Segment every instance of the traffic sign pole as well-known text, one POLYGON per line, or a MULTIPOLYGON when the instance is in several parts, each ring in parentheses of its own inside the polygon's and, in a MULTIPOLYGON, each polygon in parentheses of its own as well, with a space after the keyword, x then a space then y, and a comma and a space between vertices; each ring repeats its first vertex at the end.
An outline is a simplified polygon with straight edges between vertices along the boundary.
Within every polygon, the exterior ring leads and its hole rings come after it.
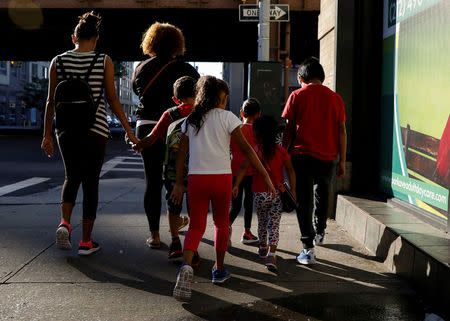
POLYGON ((270 41, 270 0, 259 0, 259 10, 258 39, 258 61, 269 61, 270 41))

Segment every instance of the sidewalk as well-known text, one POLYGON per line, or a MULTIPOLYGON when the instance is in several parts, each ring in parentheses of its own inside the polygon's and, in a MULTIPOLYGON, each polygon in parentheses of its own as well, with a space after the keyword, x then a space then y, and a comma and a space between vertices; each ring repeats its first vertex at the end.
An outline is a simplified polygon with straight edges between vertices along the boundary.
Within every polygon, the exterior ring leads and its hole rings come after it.
MULTIPOLYGON (((208 217, 208 227, 199 248, 202 262, 195 272, 191 304, 182 304, 171 298, 179 262, 168 262, 167 252, 170 239, 166 214, 161 217, 162 250, 152 250, 144 245, 149 232, 142 204, 144 185, 143 179, 101 179, 98 217, 93 236, 102 245, 102 251, 90 257, 79 257, 76 253, 76 245, 80 237, 80 203, 76 207, 72 222, 73 227, 72 242, 74 249, 68 253, 55 248, 54 235, 59 215, 59 188, 25 197, 0 197, 0 320, 424 320, 424 306, 417 294, 402 280, 387 271, 384 265, 371 256, 333 221, 329 222, 325 245, 316 249, 318 260, 316 265, 309 267, 297 265, 295 258, 300 248, 298 225, 295 214, 284 214, 281 221, 279 252, 279 275, 267 271, 256 254, 256 247, 243 245, 239 242, 244 219, 240 215, 233 226, 232 249, 224 260, 232 275, 230 281, 221 287, 211 284, 211 268, 214 262, 212 217, 208 217)), ((256 217, 254 217, 252 231, 256 233, 256 217)))

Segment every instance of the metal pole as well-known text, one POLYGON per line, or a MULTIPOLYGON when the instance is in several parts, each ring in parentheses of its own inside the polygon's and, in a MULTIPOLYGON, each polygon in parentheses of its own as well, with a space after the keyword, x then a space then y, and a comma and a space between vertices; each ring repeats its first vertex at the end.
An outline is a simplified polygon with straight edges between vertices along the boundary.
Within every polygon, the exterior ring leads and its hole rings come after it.
POLYGON ((259 13, 258 36, 258 61, 269 61, 270 39, 270 0, 259 0, 259 13))

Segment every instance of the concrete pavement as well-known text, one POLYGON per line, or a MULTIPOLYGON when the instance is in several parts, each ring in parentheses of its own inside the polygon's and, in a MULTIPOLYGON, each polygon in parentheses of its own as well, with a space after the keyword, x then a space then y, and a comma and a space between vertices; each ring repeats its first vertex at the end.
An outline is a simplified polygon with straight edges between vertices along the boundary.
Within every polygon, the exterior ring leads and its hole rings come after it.
MULTIPOLYGON (((101 179, 98 217, 93 236, 103 249, 90 257, 80 257, 75 253, 81 233, 80 214, 81 203, 77 205, 72 220, 74 250, 65 252, 56 249, 54 232, 59 219, 59 203, 60 187, 36 194, 19 197, 0 196, 0 320, 423 320, 425 307, 419 296, 402 280, 393 275, 334 222, 330 221, 326 236, 326 244, 316 250, 318 261, 316 265, 309 267, 297 265, 295 257, 300 249, 298 225, 294 214, 284 214, 281 222, 279 252, 279 273, 275 274, 266 270, 256 253, 256 247, 239 243, 244 220, 240 215, 233 226, 233 247, 224 260, 233 277, 224 286, 211 285, 211 268, 214 262, 212 217, 208 217, 208 227, 199 248, 202 261, 194 276, 192 303, 182 304, 171 298, 179 262, 167 261, 167 252, 170 239, 166 214, 161 215, 162 250, 153 250, 145 246, 145 240, 148 236, 148 227, 142 204, 144 181, 139 178, 101 179)), ((254 216, 252 229, 255 234, 257 222, 254 216)))

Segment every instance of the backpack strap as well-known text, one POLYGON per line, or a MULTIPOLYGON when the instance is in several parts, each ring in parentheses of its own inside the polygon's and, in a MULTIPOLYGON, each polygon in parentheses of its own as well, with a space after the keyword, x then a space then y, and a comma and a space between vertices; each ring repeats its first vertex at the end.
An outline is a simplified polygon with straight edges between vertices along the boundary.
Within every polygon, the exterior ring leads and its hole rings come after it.
POLYGON ((179 110, 178 111, 178 106, 174 106, 176 107, 169 108, 167 111, 172 120, 173 121, 174 121, 178 120, 182 118, 182 116, 179 110))
POLYGON ((89 77, 97 61, 100 54, 100 53, 97 52, 94 57, 92 61, 91 62, 90 66, 88 68, 87 73, 86 71, 85 81, 88 82, 89 77))
POLYGON ((175 59, 173 59, 166 63, 155 75, 148 83, 144 89, 143 90, 140 99, 141 101, 143 97, 146 92, 152 84, 157 78, 161 73, 161 72, 165 70, 167 66, 171 64, 177 60, 175 59))
POLYGON ((61 56, 57 56, 56 61, 57 67, 59 64, 60 72, 61 70, 61 75, 63 79, 72 79, 72 75, 68 75, 65 70, 61 56))

